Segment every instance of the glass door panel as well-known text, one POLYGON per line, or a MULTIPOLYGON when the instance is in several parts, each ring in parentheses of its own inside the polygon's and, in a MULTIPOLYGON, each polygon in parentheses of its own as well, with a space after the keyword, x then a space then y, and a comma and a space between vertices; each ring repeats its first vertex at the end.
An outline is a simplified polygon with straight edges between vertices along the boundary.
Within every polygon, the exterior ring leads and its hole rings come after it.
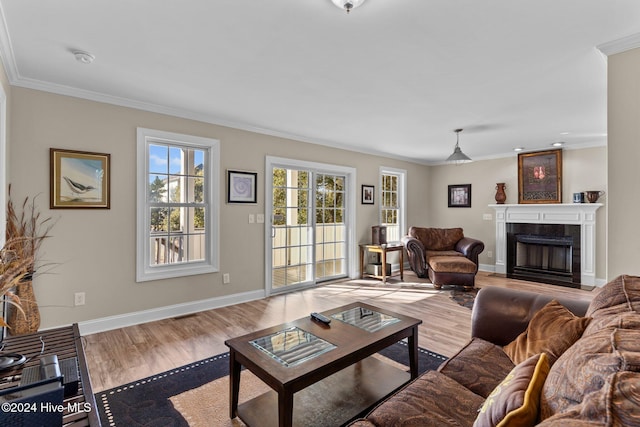
POLYGON ((312 243, 313 237, 309 214, 310 209, 309 204, 311 189, 309 185, 310 172, 301 170, 274 168, 272 174, 273 181, 272 226, 272 289, 276 290, 287 286, 305 283, 313 281, 312 243))
POLYGON ((345 176, 302 169, 272 167, 272 179, 271 288, 275 293, 287 288, 306 286, 347 275, 347 230, 345 222, 346 204, 345 176))

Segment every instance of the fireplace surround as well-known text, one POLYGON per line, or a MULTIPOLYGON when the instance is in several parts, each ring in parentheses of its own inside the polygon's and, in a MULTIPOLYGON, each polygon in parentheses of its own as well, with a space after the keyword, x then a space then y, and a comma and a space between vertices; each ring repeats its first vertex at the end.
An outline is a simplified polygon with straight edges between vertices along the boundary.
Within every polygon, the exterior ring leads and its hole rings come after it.
POLYGON ((596 211, 602 204, 591 203, 587 204, 504 204, 488 205, 495 210, 496 229, 495 272, 513 277, 549 283, 566 284, 570 286, 595 285, 596 229, 596 211), (521 256, 520 263, 525 265, 524 272, 513 274, 513 270, 509 271, 509 261, 517 265, 517 260, 508 248, 515 235, 525 236, 519 244, 527 246, 532 250, 527 259, 521 256), (529 271, 533 265, 533 270, 551 270, 551 273, 542 271, 529 271), (551 237, 555 242, 545 241, 551 237), (528 223, 528 229, 521 228, 528 223), (541 248, 548 245, 547 249, 541 248))

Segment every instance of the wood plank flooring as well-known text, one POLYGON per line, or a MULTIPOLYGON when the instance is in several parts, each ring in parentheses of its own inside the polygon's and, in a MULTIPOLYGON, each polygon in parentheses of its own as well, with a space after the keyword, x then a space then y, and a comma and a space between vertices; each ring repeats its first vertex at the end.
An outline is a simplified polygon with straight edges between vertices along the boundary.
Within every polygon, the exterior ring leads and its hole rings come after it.
MULTIPOLYGON (((450 297, 451 287, 436 291, 428 281, 417 278, 413 272, 405 272, 405 282, 393 277, 386 286, 375 280, 353 280, 328 284, 311 289, 274 296, 260 300, 216 309, 178 318, 169 319, 88 335, 83 338, 93 390, 98 392, 227 351, 224 341, 229 338, 306 316, 313 311, 320 312, 356 301, 361 301, 424 320, 419 329, 419 346, 452 357, 470 338, 471 310, 458 305, 450 297)), ((480 272, 476 279, 476 287, 495 286, 547 293, 558 296, 590 300, 597 291, 587 291, 551 285, 507 279, 491 273, 480 272)))

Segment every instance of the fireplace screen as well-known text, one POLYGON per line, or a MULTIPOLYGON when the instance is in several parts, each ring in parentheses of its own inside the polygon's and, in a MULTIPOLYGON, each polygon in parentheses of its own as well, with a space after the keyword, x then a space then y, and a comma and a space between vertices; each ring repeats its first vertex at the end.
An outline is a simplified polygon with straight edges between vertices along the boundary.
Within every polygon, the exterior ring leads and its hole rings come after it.
POLYGON ((507 276, 513 278, 572 286, 580 283, 580 226, 549 224, 507 224, 507 276))
POLYGON ((541 273, 552 272, 559 275, 565 275, 570 278, 572 274, 573 254, 573 238, 569 236, 557 237, 553 237, 533 235, 518 235, 516 238, 516 255, 514 271, 525 271, 537 273, 541 273))

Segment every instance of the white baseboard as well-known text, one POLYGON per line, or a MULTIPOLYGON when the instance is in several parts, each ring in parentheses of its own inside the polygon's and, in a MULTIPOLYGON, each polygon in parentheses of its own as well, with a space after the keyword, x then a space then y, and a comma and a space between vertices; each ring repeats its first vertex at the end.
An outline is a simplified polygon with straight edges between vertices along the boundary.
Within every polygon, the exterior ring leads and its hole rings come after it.
POLYGON ((495 265, 493 264, 479 264, 478 267, 479 270, 482 271, 486 272, 490 272, 494 273, 495 271, 495 265))
POLYGON ((251 301, 262 299, 266 297, 265 290, 257 290, 248 292, 213 298, 168 306, 119 315, 78 322, 79 329, 81 335, 86 335, 120 328, 149 322, 178 316, 182 316, 208 310, 251 301))

